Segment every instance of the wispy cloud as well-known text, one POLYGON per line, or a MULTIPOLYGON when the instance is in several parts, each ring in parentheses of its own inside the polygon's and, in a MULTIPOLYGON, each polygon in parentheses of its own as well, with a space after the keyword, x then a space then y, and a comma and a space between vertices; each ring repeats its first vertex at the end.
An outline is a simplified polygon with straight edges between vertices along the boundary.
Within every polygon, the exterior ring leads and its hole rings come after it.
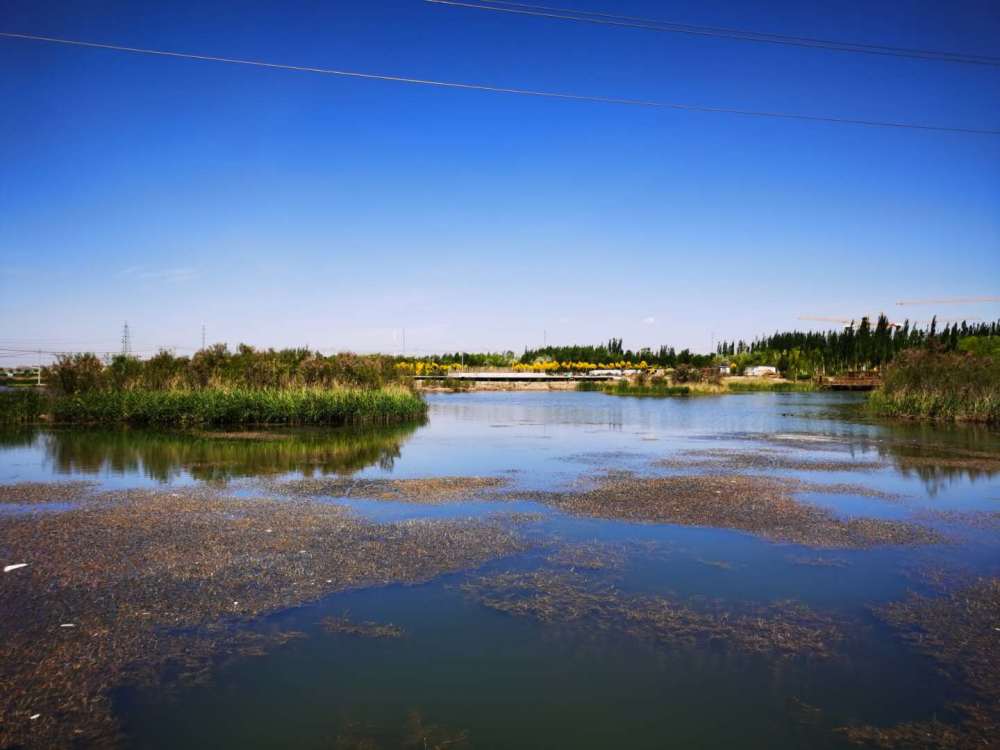
POLYGON ((644 325, 650 326, 655 325, 656 321, 655 317, 651 316, 643 317, 641 321, 644 325))
POLYGON ((198 276, 197 269, 187 267, 152 269, 141 266, 131 266, 117 273, 119 277, 148 281, 173 282, 179 282, 191 280, 198 276))

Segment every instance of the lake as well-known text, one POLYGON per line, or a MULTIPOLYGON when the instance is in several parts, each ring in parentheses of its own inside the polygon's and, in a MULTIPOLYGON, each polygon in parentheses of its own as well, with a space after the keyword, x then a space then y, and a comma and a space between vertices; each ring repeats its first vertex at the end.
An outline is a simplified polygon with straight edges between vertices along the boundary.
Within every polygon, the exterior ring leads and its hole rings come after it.
POLYGON ((856 418, 858 395, 801 393, 655 399, 568 392, 431 394, 427 423, 396 427, 207 433, 21 428, 0 433, 0 558, 17 568, 0 576, 5 657, 0 690, 0 746, 77 746, 257 748, 441 747, 510 748, 840 748, 875 741, 877 727, 904 747, 913 725, 938 739, 953 731, 971 746, 996 718, 997 632, 985 632, 982 619, 994 617, 1000 559, 1000 433, 980 427, 881 424, 856 418), (974 614, 950 605, 971 592, 983 598, 974 614))

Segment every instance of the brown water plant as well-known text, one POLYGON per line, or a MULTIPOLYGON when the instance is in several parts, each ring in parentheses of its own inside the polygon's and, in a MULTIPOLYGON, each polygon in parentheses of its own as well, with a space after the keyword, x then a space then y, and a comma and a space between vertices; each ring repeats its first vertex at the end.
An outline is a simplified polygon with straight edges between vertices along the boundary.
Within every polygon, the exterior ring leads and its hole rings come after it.
POLYGON ((395 639, 402 638, 405 634, 402 628, 391 623, 381 623, 370 621, 355 621, 346 616, 328 617, 323 619, 320 624, 327 633, 377 639, 395 639))
POLYGON ((0 504, 29 505, 52 503, 69 503, 78 501, 95 490, 96 484, 91 482, 81 481, 68 481, 66 482, 23 482, 11 484, 0 484, 0 504))
POLYGON ((509 527, 491 522, 445 521, 368 522, 354 517, 343 507, 303 500, 236 499, 204 489, 177 488, 164 491, 133 491, 83 495, 78 507, 59 513, 0 515, 0 549, 7 561, 28 564, 0 576, 0 747, 68 747, 78 741, 91 745, 114 745, 119 733, 108 696, 111 688, 132 682, 156 680, 170 664, 180 664, 184 673, 199 675, 211 665, 205 659, 219 652, 260 653, 269 643, 241 628, 255 618, 350 588, 420 583, 444 573, 469 569, 525 548, 509 527))
POLYGON ((912 594, 907 598, 876 609, 876 614, 893 628, 917 651, 930 659, 959 685, 967 696, 954 708, 961 716, 956 723, 943 722, 936 719, 887 727, 859 726, 842 728, 842 732, 854 743, 884 748, 945 748, 966 749, 995 747, 1000 733, 1000 578, 980 578, 940 596, 925 596, 912 594))
POLYGON ((849 460, 812 459, 804 458, 781 451, 769 450, 700 450, 687 451, 676 456, 658 461, 657 465, 665 468, 739 471, 748 470, 818 472, 872 472, 886 467, 883 463, 865 460, 861 461, 849 460))
POLYGON ((592 487, 564 492, 510 493, 516 497, 529 497, 575 515, 638 522, 648 522, 733 529, 747 532, 775 541, 820 548, 863 548, 881 545, 911 545, 939 543, 944 539, 931 529, 912 523, 860 517, 843 518, 826 509, 799 501, 795 495, 806 492, 818 492, 887 497, 891 496, 859 486, 810 484, 796 480, 752 475, 691 475, 660 477, 647 477, 621 472, 601 477, 592 487))
POLYGON ((494 477, 468 477, 455 476, 406 479, 305 479, 269 482, 264 485, 269 490, 293 497, 349 497, 419 504, 439 504, 474 499, 486 492, 496 490, 508 484, 509 479, 494 477))
POLYGON ((545 623, 579 623, 591 630, 615 631, 671 647, 689 647, 699 645, 720 645, 746 652, 785 656, 829 657, 835 644, 844 638, 843 625, 832 617, 818 613, 799 603, 790 601, 732 607, 720 602, 711 602, 699 607, 667 596, 626 594, 607 582, 573 572, 542 570, 526 573, 510 572, 471 580, 462 587, 465 592, 486 607, 511 615, 529 617, 545 623))

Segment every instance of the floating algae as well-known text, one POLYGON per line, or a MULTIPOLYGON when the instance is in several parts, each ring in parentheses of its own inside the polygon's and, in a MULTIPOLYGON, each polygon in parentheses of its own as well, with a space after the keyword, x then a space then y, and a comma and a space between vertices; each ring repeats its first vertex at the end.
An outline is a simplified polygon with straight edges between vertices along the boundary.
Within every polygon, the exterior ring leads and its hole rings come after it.
POLYGON ((473 499, 481 493, 498 489, 506 485, 509 479, 495 477, 434 477, 413 479, 306 479, 266 483, 266 487, 275 492, 294 497, 350 497, 418 504, 438 504, 473 499))
POLYGON ((760 606, 747 606, 736 612, 715 602, 703 610, 669 597, 631 595, 623 593, 610 584, 577 573, 543 570, 527 573, 507 573, 473 579, 461 587, 467 594, 489 608, 512 615, 531 617, 546 623, 585 623, 588 628, 622 632, 630 636, 676 647, 710 644, 729 646, 746 652, 788 656, 798 655, 824 658, 831 655, 833 645, 844 638, 842 625, 832 618, 818 613, 799 603, 787 601, 760 606))
POLYGON ((114 744, 119 730, 108 697, 110 689, 128 682, 155 682, 169 667, 194 680, 203 678, 217 654, 252 655, 285 639, 248 634, 234 625, 344 589, 390 584, 423 582, 444 573, 466 570, 525 548, 508 526, 488 522, 420 521, 380 524, 357 519, 342 507, 308 501, 237 499, 202 489, 174 489, 168 492, 136 491, 88 495, 78 507, 58 514, 0 517, 0 548, 16 559, 32 562, 28 568, 0 577, 0 739, 0 747, 67 747, 74 743, 114 744))
POLYGON ((828 510, 798 501, 794 494, 805 492, 821 492, 882 495, 853 485, 815 485, 796 480, 746 475, 716 475, 643 477, 619 471, 599 479, 594 486, 580 491, 515 493, 511 496, 538 500, 575 515, 639 522, 651 522, 741 530, 776 541, 820 548, 863 548, 881 545, 911 545, 939 543, 943 538, 934 531, 912 523, 868 518, 841 518, 828 510))
POLYGON ((923 722, 913 722, 887 727, 859 726, 845 727, 840 730, 852 741, 858 744, 886 748, 975 748, 995 747, 1000 733, 1000 578, 982 578, 942 596, 928 597, 914 594, 903 600, 891 603, 876 610, 878 616, 896 629, 912 647, 932 660, 964 689, 968 697, 955 707, 960 716, 956 723, 945 723, 936 718, 923 722))

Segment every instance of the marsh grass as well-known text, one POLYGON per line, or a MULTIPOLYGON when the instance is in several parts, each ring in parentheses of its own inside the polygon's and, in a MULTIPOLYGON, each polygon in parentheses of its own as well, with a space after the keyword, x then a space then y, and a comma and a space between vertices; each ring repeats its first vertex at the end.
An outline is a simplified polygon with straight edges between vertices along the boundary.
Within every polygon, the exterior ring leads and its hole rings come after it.
POLYGON ((989 357, 924 350, 903 353, 886 370, 883 387, 869 395, 868 407, 876 416, 953 421, 1000 423, 1000 360, 989 357))
POLYGON ((38 421, 47 410, 49 398, 45 392, 33 389, 19 389, 0 392, 0 424, 25 424, 38 421))
POLYGON ((792 392, 813 392, 817 388, 810 382, 796 382, 765 380, 745 380, 726 383, 726 387, 729 392, 734 393, 775 392, 779 393, 792 392))
POLYGON ((705 395, 717 395, 764 392, 782 393, 789 392, 810 392, 816 390, 815 386, 809 382, 776 381, 772 379, 756 378, 736 378, 718 381, 706 380, 686 382, 682 385, 656 376, 649 378, 641 378, 634 381, 622 380, 611 383, 580 382, 577 386, 578 391, 600 391, 613 395, 647 397, 675 397, 705 395))
POLYGON ((206 427, 230 425, 314 425, 383 424, 418 419, 426 413, 426 405, 421 398, 406 388, 389 386, 381 389, 335 388, 266 389, 234 388, 229 389, 93 391, 53 398, 51 409, 53 422, 69 424, 124 424, 136 426, 191 426, 206 427))

